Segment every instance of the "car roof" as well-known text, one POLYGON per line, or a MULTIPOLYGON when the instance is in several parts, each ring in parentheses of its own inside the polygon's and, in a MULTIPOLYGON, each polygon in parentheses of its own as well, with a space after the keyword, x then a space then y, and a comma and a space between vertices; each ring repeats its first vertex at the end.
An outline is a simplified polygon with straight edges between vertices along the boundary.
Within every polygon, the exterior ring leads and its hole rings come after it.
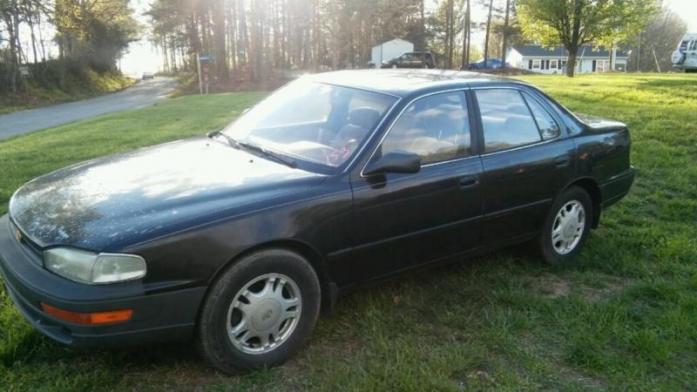
POLYGON ((442 70, 414 69, 369 69, 365 70, 350 70, 327 72, 308 76, 318 82, 354 88, 402 97, 429 92, 476 85, 488 84, 516 83, 525 84, 514 80, 492 75, 473 72, 442 70))

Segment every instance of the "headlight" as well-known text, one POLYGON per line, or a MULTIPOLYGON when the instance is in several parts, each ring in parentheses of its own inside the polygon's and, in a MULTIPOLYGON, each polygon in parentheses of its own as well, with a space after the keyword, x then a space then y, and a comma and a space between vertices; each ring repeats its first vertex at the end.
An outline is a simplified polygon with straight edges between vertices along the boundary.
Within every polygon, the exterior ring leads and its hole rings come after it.
POLYGON ((66 278, 77 282, 91 284, 100 284, 120 282, 142 278, 146 275, 146 263, 142 257, 135 255, 102 253, 98 254, 81 250, 66 248, 54 248, 44 252, 44 264, 47 269, 66 278))

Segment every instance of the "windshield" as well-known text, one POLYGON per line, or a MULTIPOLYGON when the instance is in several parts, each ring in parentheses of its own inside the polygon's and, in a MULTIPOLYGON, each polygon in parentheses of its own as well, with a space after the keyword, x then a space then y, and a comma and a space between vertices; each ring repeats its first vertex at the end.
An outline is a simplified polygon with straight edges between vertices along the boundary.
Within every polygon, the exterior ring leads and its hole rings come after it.
POLYGON ((247 143, 302 160, 337 168, 349 159, 394 102, 396 98, 381 94, 356 89, 325 84, 301 78, 276 91, 230 125, 223 132, 228 136, 243 144, 247 143))

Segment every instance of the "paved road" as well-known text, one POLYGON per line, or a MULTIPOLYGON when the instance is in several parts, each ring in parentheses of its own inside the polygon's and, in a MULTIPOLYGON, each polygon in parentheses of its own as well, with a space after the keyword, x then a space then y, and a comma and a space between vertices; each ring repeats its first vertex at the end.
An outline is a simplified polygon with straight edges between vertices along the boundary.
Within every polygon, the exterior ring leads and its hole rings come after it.
POLYGON ((176 83, 175 79, 159 77, 152 80, 142 81, 127 89, 119 92, 85 100, 17 112, 5 115, 0 115, 0 140, 27 133, 108 113, 148 106, 164 98, 175 89, 176 83))

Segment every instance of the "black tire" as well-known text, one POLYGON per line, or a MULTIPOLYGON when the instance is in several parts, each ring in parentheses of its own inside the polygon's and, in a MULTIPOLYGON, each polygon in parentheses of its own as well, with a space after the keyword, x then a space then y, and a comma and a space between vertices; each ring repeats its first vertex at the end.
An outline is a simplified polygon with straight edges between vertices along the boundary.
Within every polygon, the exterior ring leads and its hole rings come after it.
POLYGON ((550 264, 555 265, 561 264, 572 260, 581 250, 586 240, 591 227, 594 214, 592 201, 588 193, 582 188, 576 186, 572 186, 565 190, 557 199, 552 206, 549 211, 541 232, 537 240, 540 251, 545 261, 550 264), (562 207, 566 206, 573 201, 578 201, 583 207, 585 218, 585 223, 581 233, 580 238, 573 248, 567 253, 561 253, 555 248, 552 233, 558 213, 561 211, 562 207))
POLYGON ((248 370, 267 368, 282 364, 300 349, 311 335, 319 314, 321 298, 321 291, 317 274, 309 263, 300 255, 284 249, 268 249, 251 254, 234 263, 214 282, 204 302, 198 325, 197 342, 200 352, 210 364, 226 374, 234 374, 248 370), (255 279, 266 274, 282 274, 292 279, 299 289, 302 308, 296 326, 282 343, 267 353, 247 353, 234 345, 227 332, 228 310, 234 298, 242 288, 255 279))

